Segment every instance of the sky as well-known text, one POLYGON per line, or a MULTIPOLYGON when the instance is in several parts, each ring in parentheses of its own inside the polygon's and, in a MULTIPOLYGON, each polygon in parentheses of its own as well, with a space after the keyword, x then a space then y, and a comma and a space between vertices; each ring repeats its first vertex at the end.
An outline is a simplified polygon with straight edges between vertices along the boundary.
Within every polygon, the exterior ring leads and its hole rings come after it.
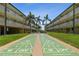
POLYGON ((28 15, 30 11, 36 16, 39 16, 40 14, 40 18, 43 19, 44 19, 44 17, 47 13, 49 15, 49 19, 53 20, 55 18, 60 14, 72 4, 70 3, 13 3, 13 5, 19 9, 21 11, 27 16, 28 15))

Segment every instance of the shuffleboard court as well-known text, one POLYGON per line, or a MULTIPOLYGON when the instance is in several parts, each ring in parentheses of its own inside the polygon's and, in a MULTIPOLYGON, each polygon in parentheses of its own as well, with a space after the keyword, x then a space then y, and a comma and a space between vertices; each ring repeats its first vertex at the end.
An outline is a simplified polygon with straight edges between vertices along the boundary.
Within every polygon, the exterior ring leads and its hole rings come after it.
MULTIPOLYGON (((9 47, 6 47, 7 48, 1 51, 0 51, 0 56, 32 56, 33 53, 33 48, 35 52, 35 50, 40 50, 36 52, 42 51, 42 54, 41 55, 43 54, 44 56, 79 56, 79 53, 76 52, 77 52, 67 47, 66 47, 64 45, 59 43, 58 41, 55 41, 56 40, 49 37, 46 34, 42 34, 40 33, 39 35, 38 34, 30 34, 28 37, 26 36, 25 38, 17 42, 9 47), (35 46, 36 48, 33 47, 35 46), (38 36, 37 38, 36 36, 38 36), (40 45, 38 46, 38 44, 40 45), (39 47, 41 47, 39 48, 39 47), (35 42, 36 41, 36 42, 35 42), (41 41, 41 42, 40 41, 41 41), (40 44, 39 43, 40 43, 40 44)), ((35 53, 34 55, 36 55, 35 53)))
POLYGON ((79 55, 79 53, 77 53, 69 48, 67 48, 63 45, 56 41, 46 36, 46 34, 40 34, 40 37, 42 45, 43 55, 52 56, 75 56, 79 55))
POLYGON ((34 45, 35 39, 35 34, 30 34, 29 36, 22 40, 21 40, 13 45, 4 50, 0 52, 0 56, 31 56, 32 54, 32 50, 34 45))

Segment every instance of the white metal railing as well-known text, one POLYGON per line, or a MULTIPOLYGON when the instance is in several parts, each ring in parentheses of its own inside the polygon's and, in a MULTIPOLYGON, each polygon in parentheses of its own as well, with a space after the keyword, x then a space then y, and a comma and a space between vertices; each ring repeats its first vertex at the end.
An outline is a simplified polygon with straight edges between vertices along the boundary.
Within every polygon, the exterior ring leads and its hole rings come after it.
POLYGON ((24 22, 22 21, 26 20, 20 16, 16 13, 12 11, 9 9, 8 10, 10 11, 7 11, 7 16, 10 18, 12 18, 18 21, 24 22))
POLYGON ((27 28, 29 27, 20 23, 15 22, 11 20, 7 20, 7 26, 20 28, 27 28))

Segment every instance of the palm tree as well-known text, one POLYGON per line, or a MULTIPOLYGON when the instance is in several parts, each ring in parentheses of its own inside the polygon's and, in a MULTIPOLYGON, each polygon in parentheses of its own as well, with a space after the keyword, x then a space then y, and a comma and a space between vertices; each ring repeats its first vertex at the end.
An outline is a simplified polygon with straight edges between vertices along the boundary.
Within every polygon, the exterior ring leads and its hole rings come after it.
POLYGON ((42 25, 45 25, 45 20, 42 20, 42 25))
POLYGON ((48 15, 48 13, 44 18, 46 22, 47 25, 48 15))
POLYGON ((41 24, 41 20, 39 15, 37 18, 36 16, 36 20, 37 28, 37 32, 39 32, 39 28, 40 28, 39 24, 41 24))
POLYGON ((30 11, 27 17, 28 21, 28 25, 30 26, 31 34, 32 32, 32 23, 34 23, 34 20, 32 20, 36 18, 35 17, 30 11))
POLYGON ((47 21, 51 21, 51 19, 49 19, 48 14, 44 17, 44 19, 46 22, 47 25, 47 21))
POLYGON ((41 24, 41 20, 39 15, 38 17, 35 18, 38 20, 36 20, 38 24, 41 24))
POLYGON ((44 22, 46 21, 46 24, 43 25, 47 25, 47 21, 50 21, 51 23, 51 19, 49 19, 48 14, 44 17, 43 23, 44 22))

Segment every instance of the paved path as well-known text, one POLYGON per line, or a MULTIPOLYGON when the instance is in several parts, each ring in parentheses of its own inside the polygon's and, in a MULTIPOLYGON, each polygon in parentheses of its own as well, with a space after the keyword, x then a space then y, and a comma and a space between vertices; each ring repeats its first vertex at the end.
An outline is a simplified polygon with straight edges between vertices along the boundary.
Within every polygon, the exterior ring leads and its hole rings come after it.
POLYGON ((50 56, 58 56, 56 55, 61 56, 73 56, 77 55, 75 56, 79 55, 79 51, 78 54, 75 50, 68 47, 64 47, 66 46, 60 43, 58 42, 60 41, 55 40, 57 39, 51 38, 45 34, 31 34, 27 37, 26 37, 23 39, 11 45, 9 46, 11 47, 6 47, 6 49, 2 50, 0 53, 0 55, 7 56, 33 56, 31 55, 36 56, 40 56, 44 55, 47 56, 45 55, 50 56))
POLYGON ((42 48, 41 43, 39 38, 39 34, 36 34, 36 38, 37 38, 35 42, 35 44, 32 54, 34 56, 42 56, 43 55, 42 50, 42 48))

